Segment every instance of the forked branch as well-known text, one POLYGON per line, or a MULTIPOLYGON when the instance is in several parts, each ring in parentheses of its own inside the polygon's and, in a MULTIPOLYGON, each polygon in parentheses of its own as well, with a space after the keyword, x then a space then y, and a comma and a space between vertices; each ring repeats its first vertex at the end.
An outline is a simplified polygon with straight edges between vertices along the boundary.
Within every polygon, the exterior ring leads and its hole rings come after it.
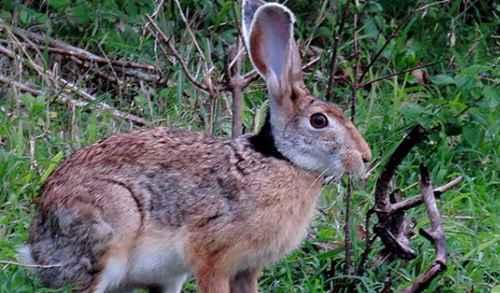
POLYGON ((443 231, 440 213, 437 207, 436 201, 430 177, 429 172, 425 166, 421 164, 420 169, 420 174, 421 178, 420 183, 422 196, 426 207, 427 213, 431 223, 431 230, 423 229, 420 230, 421 235, 427 239, 435 246, 436 254, 435 260, 429 269, 418 277, 410 287, 406 288, 403 292, 408 293, 420 292, 429 286, 430 282, 440 273, 446 270, 447 256, 447 252, 445 236, 443 231))
POLYGON ((391 259, 395 258, 410 259, 416 257, 416 252, 410 247, 410 238, 413 234, 413 223, 405 217, 405 211, 418 206, 424 204, 431 223, 431 229, 422 229, 418 232, 435 246, 436 254, 435 260, 430 268, 416 279, 412 285, 404 290, 405 293, 422 292, 438 274, 446 269, 447 253, 444 233, 441 222, 441 217, 436 202, 436 197, 456 186, 463 180, 462 176, 457 177, 445 184, 437 188, 433 188, 428 170, 421 164, 420 169, 420 177, 421 195, 415 196, 402 200, 402 195, 399 189, 391 191, 389 187, 393 177, 398 167, 413 147, 425 139, 428 133, 423 127, 417 125, 409 132, 390 157, 377 181, 375 191, 375 207, 368 212, 365 225, 368 232, 369 218, 373 211, 377 214, 378 222, 374 228, 376 235, 371 238, 367 232, 366 245, 357 269, 357 275, 361 276, 365 271, 364 266, 370 252, 371 246, 376 237, 380 237, 385 247, 383 251, 391 259))

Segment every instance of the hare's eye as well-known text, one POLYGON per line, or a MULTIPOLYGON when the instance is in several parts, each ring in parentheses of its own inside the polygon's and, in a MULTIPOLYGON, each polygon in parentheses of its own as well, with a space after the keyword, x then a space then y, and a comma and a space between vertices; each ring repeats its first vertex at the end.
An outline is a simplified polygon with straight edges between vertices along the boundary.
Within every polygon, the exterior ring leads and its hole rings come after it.
POLYGON ((320 113, 316 113, 312 115, 311 114, 310 121, 311 126, 318 129, 327 127, 328 125, 328 119, 324 114, 320 113))

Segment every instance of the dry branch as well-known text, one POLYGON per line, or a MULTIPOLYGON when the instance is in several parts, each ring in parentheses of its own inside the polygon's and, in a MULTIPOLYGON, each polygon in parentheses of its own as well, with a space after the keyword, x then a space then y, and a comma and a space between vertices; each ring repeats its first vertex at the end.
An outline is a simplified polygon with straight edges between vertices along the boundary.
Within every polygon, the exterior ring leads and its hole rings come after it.
POLYGON ((197 81, 190 71, 186 62, 179 53, 176 49, 171 43, 171 41, 160 28, 156 22, 148 15, 146 15, 150 24, 153 28, 149 26, 147 28, 155 35, 160 36, 160 43, 165 44, 170 52, 171 53, 166 55, 173 55, 173 56, 181 66, 184 73, 191 83, 198 88, 206 92, 210 92, 207 86, 197 81))
POLYGON ((401 75, 415 70, 424 68, 432 66, 437 64, 440 62, 430 62, 432 63, 428 63, 419 65, 400 71, 383 76, 369 81, 364 83, 361 83, 356 86, 359 88, 364 88, 374 83, 391 78, 392 77, 401 75))
MULTIPOLYGON (((120 111, 105 103, 101 102, 94 102, 97 109, 102 111, 111 113, 115 117, 123 119, 134 123, 138 125, 147 125, 148 123, 146 120, 138 116, 120 111)), ((36 96, 49 95, 38 89, 34 89, 34 88, 28 85, 10 79, 4 76, 0 75, 0 82, 4 83, 11 86, 15 87, 22 91, 27 92, 36 96)), ((80 107, 85 107, 91 103, 79 100, 77 100, 72 98, 68 95, 64 94, 60 94, 56 96, 58 101, 67 104, 80 107)))
POLYGON ((231 91, 232 97, 232 130, 231 134, 232 138, 236 138, 242 134, 242 102, 243 80, 241 76, 242 54, 243 45, 241 40, 238 36, 237 45, 233 47, 228 56, 228 61, 229 61, 227 74, 229 81, 229 87, 231 91))
POLYGON ((436 254, 435 260, 429 269, 418 277, 417 278, 412 285, 404 290, 405 293, 409 293, 420 292, 426 288, 427 288, 431 281, 440 273, 446 269, 447 255, 446 242, 441 219, 440 213, 437 207, 435 195, 434 194, 429 172, 425 166, 421 164, 420 168, 421 180, 420 182, 422 195, 423 197, 429 219, 431 223, 431 230, 420 229, 420 233, 435 246, 436 254))
POLYGON ((331 100, 331 93, 332 95, 334 77, 336 70, 336 64, 338 49, 341 39, 345 23, 348 13, 349 9, 350 1, 348 1, 344 6, 340 22, 338 31, 333 30, 334 34, 334 40, 333 49, 330 62, 329 69, 329 74, 328 85, 326 95, 327 100, 331 100))
POLYGON ((406 17, 389 36, 386 40, 381 48, 376 52, 368 65, 364 69, 362 73, 359 77, 358 81, 359 85, 364 79, 364 78, 369 71, 370 69, 375 63, 392 40, 398 35, 402 28, 406 26, 410 21, 412 18, 413 14, 411 14, 407 16, 406 17))
MULTIPOLYGON (((391 205, 391 212, 395 212, 407 210, 420 205, 424 202, 424 197, 421 195, 417 195, 398 202, 391 205)), ((463 176, 459 176, 444 185, 434 189, 434 195, 439 199, 440 195, 449 190, 460 184, 463 179, 463 176)))
POLYGON ((154 65, 121 60, 114 60, 100 56, 78 47, 73 46, 62 41, 51 38, 41 33, 36 33, 18 28, 12 28, 11 32, 25 40, 22 44, 27 47, 39 51, 47 50, 48 52, 80 60, 84 63, 92 63, 102 65, 111 65, 113 69, 119 71, 128 76, 150 82, 156 82, 160 81, 161 77, 159 74, 160 70, 154 65))
POLYGON ((378 223, 375 228, 375 230, 387 249, 393 254, 404 259, 411 259, 415 257, 415 252, 409 245, 409 240, 401 235, 394 235, 394 231, 401 231, 403 225, 406 226, 405 221, 401 222, 400 218, 405 216, 401 212, 395 213, 391 213, 391 208, 392 204, 389 195, 389 185, 394 175, 397 168, 413 147, 424 139, 426 135, 424 128, 417 124, 408 134, 390 157, 381 174, 377 181, 375 191, 375 209, 378 219, 378 223))
POLYGON ((420 234, 426 238, 435 245, 436 253, 436 259, 430 268, 416 279, 412 285, 403 292, 407 293, 420 292, 427 287, 434 278, 441 272, 446 269, 446 244, 439 211, 436 204, 436 197, 456 186, 463 180, 462 175, 437 188, 433 189, 428 169, 421 165, 420 174, 421 195, 402 200, 401 190, 397 189, 391 192, 389 188, 393 177, 398 167, 414 146, 425 139, 429 132, 417 124, 407 135, 391 155, 377 181, 375 191, 375 207, 367 212, 365 223, 367 232, 365 242, 365 248, 357 268, 357 275, 362 276, 365 271, 365 265, 374 240, 379 236, 384 245, 383 255, 385 259, 393 259, 397 257, 404 259, 413 259, 417 253, 410 247, 410 238, 413 234, 414 223, 405 217, 405 211, 418 205, 425 204, 431 224, 431 230, 420 230, 420 234), (375 236, 370 238, 369 219, 374 211, 377 215, 379 222, 374 226, 375 236))
POLYGON ((1 260, 0 261, 0 265, 12 265, 30 268, 46 269, 51 268, 61 267, 63 265, 61 264, 41 265, 33 264, 26 264, 13 261, 1 260))

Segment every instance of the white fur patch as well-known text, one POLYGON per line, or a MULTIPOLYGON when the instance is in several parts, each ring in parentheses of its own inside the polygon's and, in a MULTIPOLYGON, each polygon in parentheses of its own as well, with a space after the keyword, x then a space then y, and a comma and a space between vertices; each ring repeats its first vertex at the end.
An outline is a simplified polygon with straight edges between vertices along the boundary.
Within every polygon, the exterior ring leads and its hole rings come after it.
POLYGON ((100 274, 99 278, 100 278, 99 282, 94 292, 97 293, 103 293, 109 290, 119 287, 125 277, 127 273, 127 261, 125 257, 117 255, 119 256, 114 256, 109 259, 106 264, 104 271, 100 274))
POLYGON ((24 246, 20 246, 17 250, 17 259, 21 264, 28 265, 35 265, 35 262, 32 255, 31 249, 29 245, 22 245, 24 246))
POLYGON ((183 282, 189 273, 189 270, 184 260, 183 249, 183 242, 181 232, 176 233, 173 235, 168 235, 164 232, 158 237, 148 237, 140 241, 137 247, 134 248, 129 257, 129 270, 127 276, 127 282, 135 283, 160 284, 171 291, 176 292, 175 287, 181 287, 183 282))

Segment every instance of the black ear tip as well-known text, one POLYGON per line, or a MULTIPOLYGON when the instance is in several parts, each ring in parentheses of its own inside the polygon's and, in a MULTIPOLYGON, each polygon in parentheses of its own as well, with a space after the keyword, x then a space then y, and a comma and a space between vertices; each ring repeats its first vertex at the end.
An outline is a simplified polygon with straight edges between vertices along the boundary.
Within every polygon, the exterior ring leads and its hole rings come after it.
POLYGON ((286 21, 292 25, 295 21, 295 17, 293 13, 285 6, 277 3, 267 3, 267 4, 259 8, 257 12, 258 15, 255 17, 258 17, 262 15, 266 15, 272 18, 282 17, 286 18, 286 21))
POLYGON ((244 30, 249 30, 253 19, 255 14, 259 7, 260 7, 265 4, 266 4, 266 2, 259 0, 243 0, 242 7, 242 25, 244 26, 244 30))

